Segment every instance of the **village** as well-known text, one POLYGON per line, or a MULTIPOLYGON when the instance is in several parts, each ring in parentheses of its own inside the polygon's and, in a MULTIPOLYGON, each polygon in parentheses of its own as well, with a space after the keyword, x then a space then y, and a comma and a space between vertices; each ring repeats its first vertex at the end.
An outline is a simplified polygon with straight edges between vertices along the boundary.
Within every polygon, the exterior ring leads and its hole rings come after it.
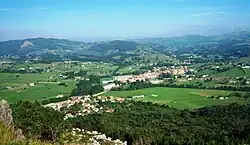
POLYGON ((111 89, 112 87, 116 87, 118 86, 111 82, 113 82, 117 81, 123 83, 141 81, 149 81, 153 84, 158 84, 163 82, 163 80, 159 80, 158 77, 162 74, 182 75, 184 75, 189 71, 195 71, 193 70, 189 70, 187 66, 179 67, 171 66, 173 67, 154 67, 154 69, 138 75, 128 75, 114 76, 113 79, 105 81, 102 81, 103 84, 107 84, 108 85, 104 85, 105 90, 111 89))
POLYGON ((53 103, 47 104, 43 106, 46 107, 50 107, 56 110, 61 111, 65 111, 66 115, 65 116, 65 120, 70 117, 83 116, 93 113, 104 112, 111 113, 115 110, 114 109, 105 107, 100 105, 100 102, 123 103, 125 100, 124 98, 109 96, 108 97, 104 96, 91 96, 87 95, 85 96, 74 96, 70 97, 70 99, 64 101, 53 103), (75 112, 70 111, 67 109, 74 105, 79 105, 80 107, 80 109, 75 112), (63 108, 65 109, 62 109, 63 108))

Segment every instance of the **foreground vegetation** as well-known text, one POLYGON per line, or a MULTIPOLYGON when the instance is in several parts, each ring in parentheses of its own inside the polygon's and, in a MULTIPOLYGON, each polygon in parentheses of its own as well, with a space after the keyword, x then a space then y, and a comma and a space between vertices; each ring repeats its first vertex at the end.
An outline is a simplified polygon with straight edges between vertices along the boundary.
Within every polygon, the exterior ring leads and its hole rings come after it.
POLYGON ((250 105, 245 105, 233 104, 226 106, 214 106, 202 108, 192 111, 186 109, 181 111, 167 106, 150 103, 150 102, 127 101, 122 103, 115 103, 107 102, 101 103, 101 105, 113 108, 116 110, 112 113, 93 114, 85 116, 80 116, 63 120, 63 114, 62 113, 49 108, 44 108, 38 103, 21 102, 12 105, 14 121, 17 127, 23 129, 24 133, 28 139, 38 139, 44 142, 59 143, 66 132, 70 130, 70 128, 78 128, 90 131, 97 131, 106 134, 114 139, 118 138, 124 141, 126 140, 128 144, 190 144, 194 145, 201 144, 212 144, 216 145, 221 144, 246 144, 250 143, 249 126, 249 115, 250 105))

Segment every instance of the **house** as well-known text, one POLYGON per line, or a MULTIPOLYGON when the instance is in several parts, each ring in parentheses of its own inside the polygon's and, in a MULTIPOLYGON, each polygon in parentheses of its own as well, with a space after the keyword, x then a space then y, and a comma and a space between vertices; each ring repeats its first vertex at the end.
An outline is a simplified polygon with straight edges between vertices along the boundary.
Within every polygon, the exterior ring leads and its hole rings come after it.
POLYGON ((115 76, 114 79, 115 80, 123 82, 125 82, 130 79, 133 78, 133 75, 125 75, 123 76, 115 76))
POLYGON ((72 97, 71 98, 72 101, 78 100, 82 98, 81 96, 74 96, 72 97))
POLYGON ((123 98, 116 98, 117 101, 121 103, 125 101, 125 99, 123 98))
POLYGON ((238 82, 234 80, 229 80, 229 83, 234 84, 238 82))
POLYGON ((63 79, 67 79, 67 76, 60 74, 59 77, 63 79))
POLYGON ((163 80, 151 80, 150 83, 155 84, 159 84, 163 82, 163 80))
POLYGON ((103 83, 101 84, 107 84, 113 82, 115 81, 113 80, 105 80, 101 82, 103 83))
POLYGON ((112 84, 108 84, 103 86, 104 90, 109 90, 116 87, 120 87, 114 83, 110 83, 112 84))
POLYGON ((250 67, 250 66, 242 66, 243 69, 249 69, 250 67))
POLYGON ((77 76, 76 78, 75 76, 75 80, 84 80, 84 77, 77 76))
POLYGON ((111 108, 105 111, 108 113, 113 113, 114 111, 114 109, 111 109, 111 108))
POLYGON ((146 96, 144 95, 140 95, 139 96, 135 96, 131 97, 134 99, 143 98, 146 96))
POLYGON ((29 86, 35 86, 35 83, 30 83, 29 86))
POLYGON ((100 110, 98 108, 94 108, 93 110, 94 112, 98 112, 100 110))
POLYGON ((20 71, 25 71, 27 69, 23 68, 19 68, 20 71))
POLYGON ((65 95, 57 95, 56 98, 61 98, 65 95))

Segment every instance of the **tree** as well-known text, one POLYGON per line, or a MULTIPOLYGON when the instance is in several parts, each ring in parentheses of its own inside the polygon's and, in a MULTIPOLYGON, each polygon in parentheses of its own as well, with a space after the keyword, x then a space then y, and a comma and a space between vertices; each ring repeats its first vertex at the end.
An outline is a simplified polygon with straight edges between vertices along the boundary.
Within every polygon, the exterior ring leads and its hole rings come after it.
POLYGON ((33 103, 29 102, 19 102, 11 105, 12 109, 15 126, 21 129, 22 129, 26 137, 31 138, 29 137, 45 140, 50 140, 54 141, 58 139, 60 135, 68 129, 71 129, 69 122, 64 120, 64 114, 54 110, 55 109, 49 108, 45 108, 41 106, 38 102, 33 103))
POLYGON ((89 78, 90 83, 93 84, 100 84, 100 77, 95 75, 90 75, 89 78))
POLYGON ((159 60, 159 56, 157 54, 156 59, 157 62, 159 60))
POLYGON ((88 95, 92 96, 92 95, 103 91, 104 90, 101 84, 100 83, 100 78, 99 76, 91 75, 90 77, 89 75, 89 80, 81 80, 76 84, 77 88, 73 89, 71 93, 72 96, 77 95, 88 95))
POLYGON ((80 76, 85 77, 87 75, 87 71, 81 69, 78 73, 77 75, 80 76))

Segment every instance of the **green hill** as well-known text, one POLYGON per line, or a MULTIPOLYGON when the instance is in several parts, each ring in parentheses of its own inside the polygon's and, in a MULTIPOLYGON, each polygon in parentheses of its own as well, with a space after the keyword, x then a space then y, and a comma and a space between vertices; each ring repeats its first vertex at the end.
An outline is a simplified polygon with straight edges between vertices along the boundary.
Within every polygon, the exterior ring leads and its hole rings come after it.
POLYGON ((199 54, 209 54, 207 55, 216 54, 232 56, 239 56, 241 57, 250 56, 250 32, 244 31, 240 32, 238 32, 226 34, 225 35, 213 36, 190 35, 188 35, 179 37, 159 38, 150 38, 135 40, 137 42, 142 43, 157 44, 165 46, 160 48, 163 52, 167 52, 171 51, 175 54, 192 53, 199 54))
POLYGON ((245 72, 244 72, 239 68, 231 68, 231 69, 224 72, 219 73, 215 74, 215 76, 222 77, 237 77, 244 76, 250 78, 250 69, 244 69, 245 72))
POLYGON ((216 36, 187 35, 186 36, 166 38, 150 38, 135 40, 118 40, 103 42, 94 42, 88 43, 64 39, 46 38, 33 38, 21 40, 15 40, 0 42, 0 56, 3 55, 13 54, 23 56, 38 57, 47 58, 45 59, 53 58, 54 61, 69 59, 97 61, 110 61, 120 63, 126 63, 136 57, 140 60, 151 55, 159 55, 159 57, 163 56, 171 60, 170 56, 174 55, 183 60, 188 59, 185 55, 193 57, 196 56, 205 60, 213 60, 222 58, 231 59, 231 57, 245 57, 250 56, 250 32, 239 32, 237 33, 232 33, 224 35, 216 36))
POLYGON ((59 50, 57 49, 71 50, 76 48, 80 48, 85 45, 85 43, 76 41, 73 41, 65 39, 44 38, 43 38, 29 38, 31 39, 17 40, 13 40, 0 42, 0 55, 12 54, 13 53, 19 54, 20 53, 24 53, 26 54, 31 52, 49 50, 59 50), (29 50, 31 51, 26 51, 29 50))

